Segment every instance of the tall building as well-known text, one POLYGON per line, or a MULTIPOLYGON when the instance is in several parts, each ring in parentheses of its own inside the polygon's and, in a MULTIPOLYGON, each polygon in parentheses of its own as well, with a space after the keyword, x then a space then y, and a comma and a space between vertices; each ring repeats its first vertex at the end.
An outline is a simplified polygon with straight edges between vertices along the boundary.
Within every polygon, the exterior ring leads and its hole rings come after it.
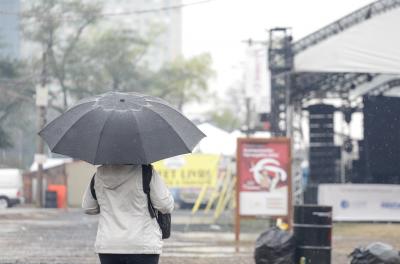
POLYGON ((20 55, 20 18, 17 14, 19 13, 20 9, 20 0, 0 0, 0 57, 5 57, 13 59, 19 59, 20 55))
POLYGON ((105 9, 107 12, 120 13, 129 13, 129 15, 124 16, 120 16, 114 21, 118 22, 123 21, 144 36, 152 29, 160 30, 160 33, 151 47, 145 59, 151 68, 156 69, 163 65, 165 63, 173 60, 182 54, 182 17, 180 5, 182 4, 182 0, 116 0, 108 2, 105 9))

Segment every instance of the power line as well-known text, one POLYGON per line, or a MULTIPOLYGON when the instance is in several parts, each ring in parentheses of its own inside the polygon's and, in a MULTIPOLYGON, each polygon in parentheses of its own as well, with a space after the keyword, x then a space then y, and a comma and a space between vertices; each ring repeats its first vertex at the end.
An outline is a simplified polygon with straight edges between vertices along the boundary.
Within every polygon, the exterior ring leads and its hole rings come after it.
MULTIPOLYGON (((160 12, 177 9, 180 9, 191 6, 203 4, 214 1, 216 0, 202 0, 204 1, 200 1, 191 3, 175 5, 168 6, 164 7, 148 9, 138 10, 136 10, 121 12, 100 13, 99 16, 104 17, 126 16, 131 15, 138 15, 142 14, 160 12)), ((22 16, 22 12, 12 12, 1 10, 0 11, 0 15, 18 16, 22 16)))
POLYGON ((143 14, 157 12, 163 11, 167 11, 173 9, 180 9, 185 7, 203 4, 213 1, 215 0, 202 0, 204 1, 200 1, 191 3, 184 4, 174 5, 158 8, 151 9, 137 10, 123 12, 111 13, 103 13, 102 16, 122 16, 136 14, 143 14))

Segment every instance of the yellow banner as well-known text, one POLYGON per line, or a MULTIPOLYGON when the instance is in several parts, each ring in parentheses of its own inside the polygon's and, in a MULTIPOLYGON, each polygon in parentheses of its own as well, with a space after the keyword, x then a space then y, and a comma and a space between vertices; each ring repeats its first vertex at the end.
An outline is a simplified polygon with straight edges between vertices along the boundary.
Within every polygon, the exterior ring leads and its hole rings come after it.
POLYGON ((153 164, 155 169, 163 178, 169 187, 192 187, 215 186, 216 182, 217 182, 218 168, 220 157, 219 155, 199 154, 187 154, 159 161, 153 164))

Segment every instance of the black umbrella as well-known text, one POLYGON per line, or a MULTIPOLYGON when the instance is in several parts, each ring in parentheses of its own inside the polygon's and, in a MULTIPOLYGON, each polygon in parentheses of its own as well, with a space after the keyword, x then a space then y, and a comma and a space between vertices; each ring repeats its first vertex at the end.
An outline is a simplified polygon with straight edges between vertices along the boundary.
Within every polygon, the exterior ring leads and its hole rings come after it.
POLYGON ((85 99, 45 126, 39 134, 49 146, 52 152, 62 154, 94 164, 148 164, 158 160, 190 152, 205 135, 188 119, 162 99, 137 93, 109 92, 101 95, 85 99))

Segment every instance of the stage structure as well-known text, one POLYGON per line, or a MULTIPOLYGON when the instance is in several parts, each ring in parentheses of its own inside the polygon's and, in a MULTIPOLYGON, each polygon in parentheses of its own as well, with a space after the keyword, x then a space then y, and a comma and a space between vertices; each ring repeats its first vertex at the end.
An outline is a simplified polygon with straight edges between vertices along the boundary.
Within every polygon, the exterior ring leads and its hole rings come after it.
POLYGON ((291 72, 293 68, 292 40, 290 29, 286 28, 278 28, 270 30, 269 32, 268 59, 269 68, 271 76, 271 96, 274 100, 271 101, 271 121, 270 119, 271 129, 275 136, 286 136, 287 126, 287 107, 289 104, 290 71, 291 72))
MULTIPOLYGON (((316 153, 315 145, 311 146, 313 136, 306 138, 301 128, 304 115, 312 116, 313 114, 309 107, 316 104, 325 105, 332 100, 336 102, 336 106, 326 106, 332 108, 332 114, 340 112, 348 125, 354 112, 363 112, 367 115, 363 109, 367 96, 388 96, 399 95, 400 79, 400 36, 397 31, 400 23, 400 0, 378 0, 293 43, 290 28, 276 28, 269 31, 268 63, 271 74, 271 124, 272 134, 278 136, 286 135, 292 139, 293 166, 292 170, 294 202, 299 204, 304 200, 300 190, 304 190, 303 182, 303 174, 300 165, 304 159, 309 159, 311 187, 315 184, 330 182, 340 183, 350 181, 346 177, 334 175, 331 169, 328 179, 315 168, 316 156, 328 156, 340 160, 340 154, 344 152, 354 152, 353 142, 349 135, 342 135, 343 141, 340 146, 333 145, 329 148, 320 147, 316 153), (309 141, 309 146, 304 150, 304 141, 309 141)), ((371 135, 370 131, 363 131, 367 138, 375 140, 377 134, 371 135)), ((361 152, 368 153, 360 141, 361 152)), ((368 173, 369 183, 375 176, 368 173)), ((307 202, 316 202, 316 196, 307 202)), ((372 126, 368 125, 364 129, 370 130, 372 126)))

